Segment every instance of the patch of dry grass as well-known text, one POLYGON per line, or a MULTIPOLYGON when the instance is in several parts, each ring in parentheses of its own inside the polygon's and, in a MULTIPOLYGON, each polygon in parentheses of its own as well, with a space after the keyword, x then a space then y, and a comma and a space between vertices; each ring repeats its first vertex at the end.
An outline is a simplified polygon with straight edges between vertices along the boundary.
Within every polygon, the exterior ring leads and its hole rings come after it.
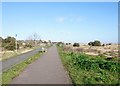
POLYGON ((5 50, 7 51, 1 51, 0 53, 1 57, 0 55, 0 61, 3 60, 5 60, 16 56, 30 51, 34 49, 30 48, 25 48, 23 49, 19 49, 17 52, 17 54, 15 51, 11 51, 5 50))
POLYGON ((105 56, 106 56, 110 57, 108 56, 115 57, 117 58, 118 56, 118 45, 116 44, 111 44, 113 45, 101 46, 92 46, 84 45, 80 45, 80 47, 73 47, 72 45, 70 46, 64 46, 64 50, 68 51, 72 51, 76 52, 85 53, 89 55, 101 55, 101 54, 105 56))

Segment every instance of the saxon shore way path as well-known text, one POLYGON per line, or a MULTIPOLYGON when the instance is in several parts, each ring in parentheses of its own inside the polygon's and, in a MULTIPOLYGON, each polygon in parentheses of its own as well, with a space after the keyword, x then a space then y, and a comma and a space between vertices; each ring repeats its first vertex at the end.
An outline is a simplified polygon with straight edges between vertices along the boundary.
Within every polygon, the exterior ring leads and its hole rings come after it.
POLYGON ((57 50, 56 46, 53 46, 49 48, 46 53, 45 53, 37 60, 32 63, 18 76, 12 80, 11 84, 71 84, 70 78, 69 77, 66 71, 65 71, 60 58, 57 50))

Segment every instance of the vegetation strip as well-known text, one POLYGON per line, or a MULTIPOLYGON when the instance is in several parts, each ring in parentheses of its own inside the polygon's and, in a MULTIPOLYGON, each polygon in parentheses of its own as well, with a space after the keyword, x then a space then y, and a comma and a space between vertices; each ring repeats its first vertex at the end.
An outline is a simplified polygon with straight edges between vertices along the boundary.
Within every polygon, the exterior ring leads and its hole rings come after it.
POLYGON ((28 65, 39 58, 42 54, 40 51, 39 53, 38 53, 31 57, 16 65, 10 69, 9 69, 6 71, 2 73, 2 84, 9 84, 13 78, 14 78, 20 74, 28 65))
MULTIPOLYGON (((16 51, 13 51, 13 53, 10 52, 10 53, 5 53, 2 55, 2 58, 0 59, 0 61, 5 61, 5 60, 11 59, 11 58, 15 58, 16 56, 22 55, 32 51, 32 50, 35 50, 36 48, 30 48, 30 49, 29 48, 27 52, 24 52, 22 53, 19 51, 16 53, 16 51)), ((27 50, 27 49, 26 49, 27 50)))
POLYGON ((63 63, 65 67, 69 73, 70 76, 73 83, 73 84, 77 85, 82 84, 120 84, 118 79, 118 75, 120 71, 120 63, 119 63, 116 61, 106 60, 103 58, 99 56, 91 56, 81 53, 69 52, 63 51, 62 47, 58 47, 59 53, 63 63))

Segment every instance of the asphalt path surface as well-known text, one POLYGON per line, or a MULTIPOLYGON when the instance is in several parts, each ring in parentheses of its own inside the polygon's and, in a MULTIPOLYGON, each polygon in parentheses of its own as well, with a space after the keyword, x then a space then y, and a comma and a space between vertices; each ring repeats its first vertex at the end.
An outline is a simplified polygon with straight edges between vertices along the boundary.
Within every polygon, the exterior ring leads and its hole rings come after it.
POLYGON ((12 80, 11 84, 71 84, 70 78, 69 77, 66 71, 65 71, 60 58, 57 50, 56 46, 53 46, 49 48, 46 53, 43 54, 40 58, 29 65, 28 66, 21 74, 12 80))
POLYGON ((0 68, 0 73, 2 71, 3 72, 9 69, 14 66, 14 65, 19 63, 30 57, 35 55, 36 54, 40 51, 41 51, 41 48, 38 48, 36 49, 23 54, 17 56, 3 61, 0 61, 0 64, 2 64, 2 68, 0 68))

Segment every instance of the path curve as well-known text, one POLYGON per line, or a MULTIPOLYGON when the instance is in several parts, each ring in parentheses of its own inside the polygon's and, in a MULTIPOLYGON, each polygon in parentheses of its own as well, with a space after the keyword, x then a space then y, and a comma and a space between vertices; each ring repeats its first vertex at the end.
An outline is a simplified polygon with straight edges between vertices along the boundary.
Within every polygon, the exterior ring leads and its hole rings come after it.
POLYGON ((13 84, 70 84, 71 82, 69 77, 66 71, 65 71, 61 61, 58 54, 56 46, 52 46, 52 47, 48 49, 48 51, 44 54, 37 60, 28 66, 18 77, 14 78, 12 82, 10 83, 13 84))

